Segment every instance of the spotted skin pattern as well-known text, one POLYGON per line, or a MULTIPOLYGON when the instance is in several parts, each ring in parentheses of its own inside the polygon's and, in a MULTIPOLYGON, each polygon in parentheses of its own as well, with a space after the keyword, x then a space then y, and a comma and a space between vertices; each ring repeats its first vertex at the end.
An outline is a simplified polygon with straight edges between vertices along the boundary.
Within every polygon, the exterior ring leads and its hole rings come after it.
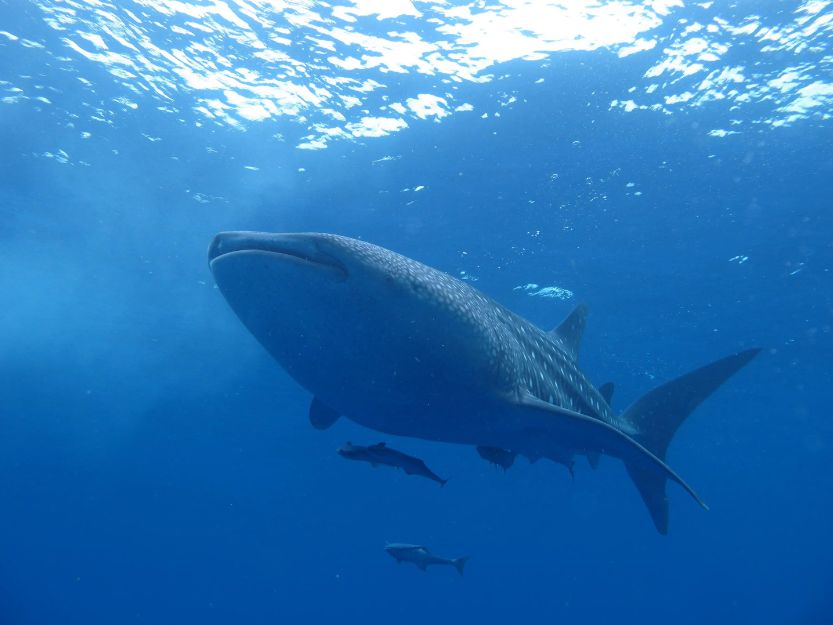
POLYGON ((552 405, 568 409, 607 423, 627 432, 633 429, 616 416, 599 392, 580 370, 560 337, 554 333, 545 332, 464 282, 412 259, 370 243, 337 235, 315 233, 326 246, 337 249, 367 267, 375 267, 387 273, 391 283, 407 285, 416 297, 443 310, 443 314, 455 317, 463 324, 477 328, 476 334, 484 338, 478 348, 487 352, 494 374, 493 387, 517 393, 526 391, 535 397, 552 405))

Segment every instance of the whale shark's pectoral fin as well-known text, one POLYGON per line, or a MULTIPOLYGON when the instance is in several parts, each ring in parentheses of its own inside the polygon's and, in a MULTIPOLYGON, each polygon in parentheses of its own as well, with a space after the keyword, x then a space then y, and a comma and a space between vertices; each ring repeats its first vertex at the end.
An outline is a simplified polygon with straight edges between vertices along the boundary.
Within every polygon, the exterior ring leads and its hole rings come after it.
POLYGON ((332 426, 340 417, 339 413, 322 402, 317 398, 313 398, 309 411, 309 421, 314 428, 320 430, 325 430, 332 426))
POLYGON ((543 455, 547 455, 546 448, 549 439, 556 448, 569 448, 586 453, 602 453, 620 458, 629 468, 638 467, 645 472, 661 475, 678 483, 704 508, 709 509, 693 489, 663 461, 627 434, 599 420, 545 402, 527 393, 509 400, 518 408, 514 414, 519 428, 529 433, 529 445, 540 450, 543 455))

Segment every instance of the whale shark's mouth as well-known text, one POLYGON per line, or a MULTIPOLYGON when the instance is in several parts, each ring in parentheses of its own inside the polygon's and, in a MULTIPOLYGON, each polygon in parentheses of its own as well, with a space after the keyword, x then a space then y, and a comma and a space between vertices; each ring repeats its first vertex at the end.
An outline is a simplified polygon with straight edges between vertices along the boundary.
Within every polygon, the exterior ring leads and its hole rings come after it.
POLYGON ((344 264, 334 256, 322 251, 313 236, 292 234, 271 234, 240 231, 242 232, 223 232, 215 236, 209 247, 208 254, 209 266, 213 266, 216 261, 237 255, 252 254, 267 254, 279 260, 337 271, 345 279, 349 274, 344 264))

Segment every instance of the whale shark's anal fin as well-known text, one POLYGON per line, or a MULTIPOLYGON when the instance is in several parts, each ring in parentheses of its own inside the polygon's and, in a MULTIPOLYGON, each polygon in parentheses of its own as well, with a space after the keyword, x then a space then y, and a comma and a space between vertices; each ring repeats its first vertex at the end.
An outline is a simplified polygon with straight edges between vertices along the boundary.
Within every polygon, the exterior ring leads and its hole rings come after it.
POLYGON ((309 421, 314 428, 320 430, 325 430, 332 426, 340 417, 339 413, 322 402, 317 398, 313 398, 309 411, 309 421))

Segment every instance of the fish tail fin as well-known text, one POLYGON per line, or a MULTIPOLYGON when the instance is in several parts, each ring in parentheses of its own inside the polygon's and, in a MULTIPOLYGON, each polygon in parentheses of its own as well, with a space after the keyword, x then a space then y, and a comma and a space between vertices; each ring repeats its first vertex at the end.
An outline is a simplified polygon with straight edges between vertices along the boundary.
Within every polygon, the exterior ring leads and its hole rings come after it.
POLYGON ((441 488, 445 486, 448 482, 450 478, 446 478, 446 479, 439 478, 438 483, 439 483, 441 488))
MULTIPOLYGON (((723 358, 664 384, 651 391, 632 404, 623 414, 623 420, 630 424, 636 432, 634 438, 664 463, 668 447, 674 435, 685 420, 704 400, 759 353, 760 349, 754 348, 723 358)), ((650 513, 657 530, 662 534, 668 534, 668 503, 665 489, 668 475, 655 471, 648 465, 626 462, 627 469, 650 513)))
POLYGON ((452 560, 453 567, 454 566, 461 577, 464 573, 464 567, 466 563, 469 559, 469 556, 462 557, 452 560))

